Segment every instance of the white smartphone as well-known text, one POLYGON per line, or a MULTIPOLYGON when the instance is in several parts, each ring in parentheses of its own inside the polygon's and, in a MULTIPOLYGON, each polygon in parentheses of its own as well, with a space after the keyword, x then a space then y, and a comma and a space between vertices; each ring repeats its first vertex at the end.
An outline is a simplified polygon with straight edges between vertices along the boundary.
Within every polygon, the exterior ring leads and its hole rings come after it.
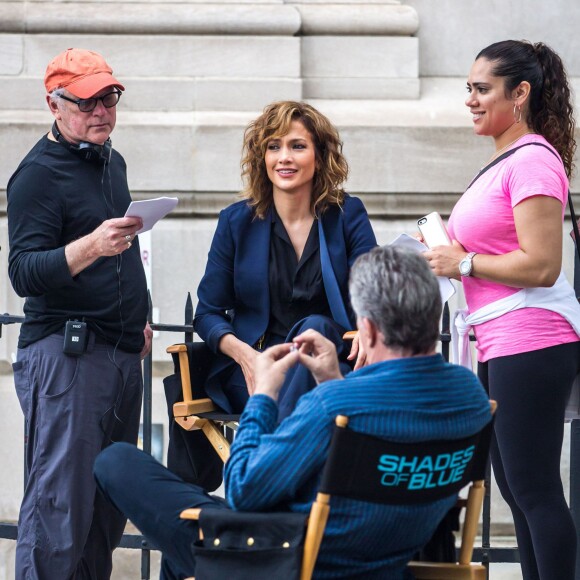
POLYGON ((441 217, 437 212, 433 212, 417 220, 417 225, 425 244, 430 248, 441 245, 451 245, 451 240, 441 217))

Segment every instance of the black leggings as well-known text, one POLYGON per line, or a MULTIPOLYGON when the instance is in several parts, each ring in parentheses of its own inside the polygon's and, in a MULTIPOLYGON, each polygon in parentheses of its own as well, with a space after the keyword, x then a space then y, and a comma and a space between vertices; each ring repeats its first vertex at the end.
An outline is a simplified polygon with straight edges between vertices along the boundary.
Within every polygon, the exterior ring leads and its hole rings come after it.
POLYGON ((490 395, 498 404, 495 422, 495 432, 491 448, 491 459, 497 484, 513 515, 524 580, 574 580, 576 553, 576 531, 564 495, 560 472, 560 461, 562 445, 565 408, 573 379, 580 369, 580 341, 521 354, 496 358, 479 364, 478 375, 490 395))

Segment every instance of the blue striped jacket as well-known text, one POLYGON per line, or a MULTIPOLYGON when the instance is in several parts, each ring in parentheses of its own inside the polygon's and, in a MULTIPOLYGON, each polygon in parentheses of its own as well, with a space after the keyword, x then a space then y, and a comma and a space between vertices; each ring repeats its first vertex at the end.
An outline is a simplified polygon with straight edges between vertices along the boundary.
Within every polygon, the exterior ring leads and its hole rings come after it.
MULTIPOLYGON (((276 428, 277 404, 264 394, 251 397, 242 416, 238 433, 231 450, 231 456, 225 467, 226 499, 235 510, 264 511, 283 505, 293 511, 307 513, 315 497, 321 473, 326 457, 336 415, 345 413, 349 418, 349 427, 357 431, 401 442, 462 438, 479 431, 491 418, 488 397, 476 376, 465 368, 447 363, 438 355, 396 359, 370 365, 348 375, 345 379, 323 383, 301 398, 294 412, 276 428)), ((329 519, 315 571, 315 578, 405 579, 405 567, 416 551, 428 541, 439 522, 454 502, 454 498, 413 506, 385 505, 333 497, 329 519)))

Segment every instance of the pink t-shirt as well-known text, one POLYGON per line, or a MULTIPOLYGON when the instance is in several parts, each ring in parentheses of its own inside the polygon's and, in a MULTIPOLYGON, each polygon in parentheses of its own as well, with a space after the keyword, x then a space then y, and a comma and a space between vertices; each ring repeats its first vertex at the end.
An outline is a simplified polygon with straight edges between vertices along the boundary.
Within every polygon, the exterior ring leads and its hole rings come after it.
MULTIPOLYGON (((454 208, 449 220, 448 229, 451 237, 461 243, 466 250, 489 255, 500 255, 519 249, 512 208, 526 199, 539 195, 554 197, 562 203, 562 219, 566 207, 568 191, 568 180, 561 160, 545 148, 531 145, 520 149, 488 170, 464 193, 454 208)), ((578 341, 578 337, 567 321, 558 313, 538 308, 523 308, 474 327, 477 340, 478 360, 484 362, 492 358, 532 351, 561 344, 578 341)), ((462 281, 469 311, 473 312, 494 301, 515 293, 520 289, 472 277, 464 277, 462 281)), ((531 142, 548 143, 541 135, 529 134, 517 141, 512 148, 531 142)))

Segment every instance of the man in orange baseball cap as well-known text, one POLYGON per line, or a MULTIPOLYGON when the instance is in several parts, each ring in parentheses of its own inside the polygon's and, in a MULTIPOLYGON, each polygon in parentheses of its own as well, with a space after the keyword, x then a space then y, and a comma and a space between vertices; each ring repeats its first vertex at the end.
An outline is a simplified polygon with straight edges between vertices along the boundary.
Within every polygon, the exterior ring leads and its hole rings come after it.
POLYGON ((71 48, 57 55, 49 64, 46 70, 44 81, 47 93, 47 103, 56 121, 51 136, 58 140, 62 137, 65 142, 78 146, 89 157, 98 157, 98 153, 105 159, 110 151, 109 137, 116 124, 116 106, 125 87, 113 77, 111 68, 100 54, 88 50, 71 48), (79 113, 91 113, 91 115, 79 115, 79 113), (76 107, 67 105, 72 102, 76 107))
POLYGON ((54 89, 65 88, 78 97, 85 99, 91 97, 103 89, 109 87, 116 87, 123 91, 124 87, 118 80, 113 77, 111 68, 100 54, 89 50, 70 48, 55 57, 47 67, 44 81, 47 93, 51 93, 54 89))
POLYGON ((126 521, 97 491, 92 472, 95 456, 113 441, 137 442, 142 391, 141 358, 150 350, 152 333, 146 321, 148 307, 146 282, 136 232, 143 226, 140 218, 123 217, 131 201, 124 158, 111 146, 110 135, 116 125, 116 106, 124 89, 102 56, 89 50, 68 48, 49 63, 44 80, 47 103, 54 118, 52 129, 35 144, 8 182, 9 274, 15 293, 26 298, 14 372, 16 390, 28 425, 27 456, 28 477, 20 512, 16 553, 16 579, 109 579, 112 567, 112 550, 119 544, 126 521))

